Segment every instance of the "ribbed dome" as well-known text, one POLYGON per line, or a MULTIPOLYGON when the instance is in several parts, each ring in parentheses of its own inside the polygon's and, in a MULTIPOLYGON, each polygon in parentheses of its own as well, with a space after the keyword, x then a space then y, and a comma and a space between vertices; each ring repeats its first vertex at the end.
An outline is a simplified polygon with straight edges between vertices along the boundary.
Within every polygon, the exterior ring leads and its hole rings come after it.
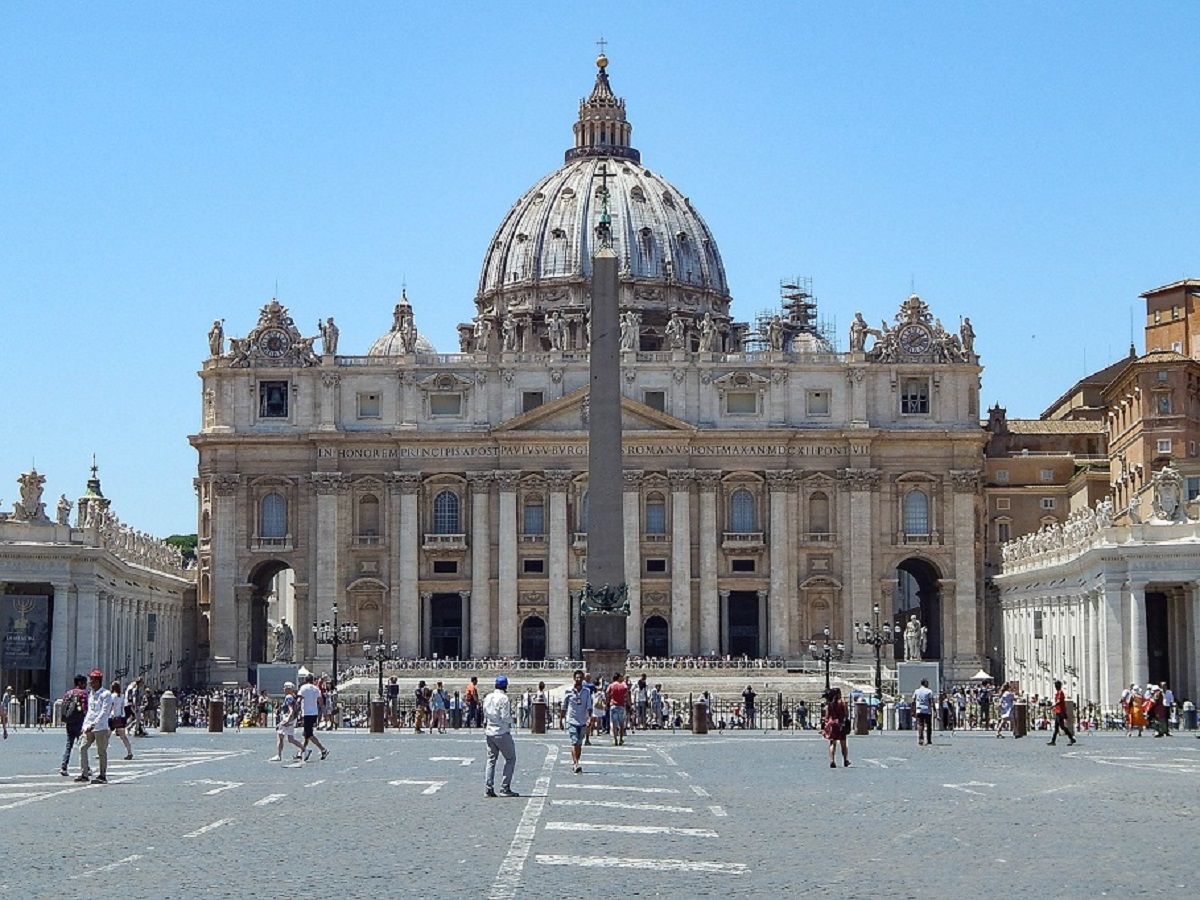
POLYGON ((391 329, 375 341, 368 350, 368 356, 398 356, 410 353, 436 353, 435 346, 416 330, 412 307, 404 288, 399 302, 395 305, 391 329))
MULTIPOLYGON (((397 331, 389 331, 373 342, 367 352, 367 356, 399 356, 405 354, 404 344, 401 333, 397 331)), ((436 349, 428 339, 418 333, 416 338, 415 353, 437 353, 436 349)))
POLYGON ((605 181, 609 190, 613 248, 622 262, 620 307, 641 314, 641 343, 650 347, 662 340, 667 323, 676 315, 694 325, 709 313, 726 331, 730 298, 723 265, 712 233, 687 197, 660 175, 642 166, 640 153, 630 145, 632 129, 625 116, 625 102, 613 95, 606 70, 608 60, 601 56, 594 89, 580 103, 572 147, 563 166, 540 180, 516 202, 499 226, 485 256, 476 298, 477 324, 483 320, 498 336, 504 317, 511 317, 521 333, 519 344, 528 350, 546 345, 544 317, 557 309, 569 318, 590 304, 591 257, 597 246, 596 230, 600 205, 596 194, 605 181))

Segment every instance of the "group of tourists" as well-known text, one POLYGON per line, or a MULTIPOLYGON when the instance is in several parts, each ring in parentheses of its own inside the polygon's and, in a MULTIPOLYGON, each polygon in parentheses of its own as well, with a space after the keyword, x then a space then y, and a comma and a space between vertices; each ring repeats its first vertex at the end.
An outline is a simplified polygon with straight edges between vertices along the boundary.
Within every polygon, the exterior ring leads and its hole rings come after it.
POLYGON ((134 760, 133 749, 128 736, 129 729, 134 728, 136 734, 144 734, 138 715, 138 698, 144 682, 139 676, 123 690, 119 680, 113 680, 105 688, 103 672, 97 668, 86 677, 81 674, 74 677, 73 685, 62 697, 61 716, 66 732, 66 743, 60 766, 60 774, 68 778, 72 749, 79 742, 79 774, 74 780, 82 783, 107 784, 108 753, 111 737, 118 737, 125 749, 124 760, 134 760), (89 759, 89 749, 96 747, 97 770, 93 771, 89 759))
POLYGON ((1148 684, 1142 689, 1134 682, 1121 695, 1121 705, 1124 715, 1126 735, 1132 737, 1135 729, 1139 738, 1147 727, 1153 729, 1155 739, 1171 735, 1171 720, 1174 710, 1175 697, 1164 680, 1158 684, 1148 684))

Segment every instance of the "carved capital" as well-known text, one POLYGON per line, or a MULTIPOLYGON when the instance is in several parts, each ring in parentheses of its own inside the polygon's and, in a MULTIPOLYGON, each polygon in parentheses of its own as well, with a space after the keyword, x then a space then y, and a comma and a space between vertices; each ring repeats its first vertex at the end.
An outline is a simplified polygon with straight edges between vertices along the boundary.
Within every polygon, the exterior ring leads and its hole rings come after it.
POLYGON ((694 481, 695 477, 695 470, 691 469, 678 469, 676 470, 668 470, 667 474, 670 486, 672 491, 677 491, 688 490, 694 481))
POLYGON ((341 376, 340 373, 334 372, 325 372, 322 376, 322 383, 325 388, 331 389, 339 385, 341 380, 341 376))
POLYGON ((861 383, 865 375, 865 369, 861 367, 848 367, 845 372, 848 382, 853 383, 861 383))
POLYGON ((950 470, 949 477, 954 493, 978 493, 981 481, 981 475, 980 470, 966 469, 964 470, 950 470))
POLYGON ((350 488, 350 481, 348 476, 339 472, 315 472, 310 475, 309 479, 316 494, 321 495, 329 495, 348 492, 350 488))
POLYGON ((786 491, 794 484, 795 478, 793 471, 767 470, 765 476, 770 492, 781 492, 786 491))
POLYGON ((485 494, 489 492, 492 484, 495 480, 495 475, 491 472, 472 472, 466 474, 466 479, 472 494, 485 494))
POLYGON ((495 480, 501 492, 515 492, 519 486, 521 475, 520 471, 504 470, 497 470, 494 474, 495 480))
POLYGON ((881 478, 881 474, 878 469, 858 468, 847 468, 839 471, 839 483, 843 490, 859 491, 878 490, 881 478))
POLYGON ((227 497, 234 495, 241 483, 241 476, 234 473, 222 473, 213 476, 212 480, 213 490, 217 496, 227 497))
POLYGON ((630 469, 628 470, 623 470, 622 475, 623 486, 625 491, 640 491, 644 478, 644 471, 639 469, 636 470, 630 469))
POLYGON ((564 492, 568 490, 572 481, 572 473, 564 470, 546 470, 544 474, 548 489, 553 492, 564 492))
POLYGON ((418 493, 421 482, 421 477, 420 473, 404 472, 391 472, 386 477, 390 491, 406 495, 414 495, 418 493))
POLYGON ((722 475, 719 470, 695 470, 694 477, 701 493, 710 494, 716 493, 719 489, 722 475))

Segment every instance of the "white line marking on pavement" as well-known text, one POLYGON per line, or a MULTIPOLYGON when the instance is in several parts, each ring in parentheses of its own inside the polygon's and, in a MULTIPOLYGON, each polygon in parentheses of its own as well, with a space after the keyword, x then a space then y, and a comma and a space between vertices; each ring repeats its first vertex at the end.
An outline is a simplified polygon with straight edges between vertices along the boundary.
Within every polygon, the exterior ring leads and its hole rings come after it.
POLYGON ((489 895, 489 900, 508 900, 516 896, 522 885, 522 873, 532 845, 538 822, 543 812, 555 764, 559 755, 559 747, 550 745, 541 771, 517 828, 507 854, 501 864, 489 895))
POLYGON ((589 800, 584 799, 553 799, 551 805, 576 806, 593 806, 597 807, 643 811, 688 813, 695 812, 692 807, 643 803, 634 803, 618 801, 589 800))
POLYGON ((560 787, 566 789, 587 790, 620 791, 639 793, 660 793, 679 794, 680 790, 668 788, 628 786, 622 785, 592 784, 563 783, 560 787))
POLYGON ((665 750, 660 747, 655 747, 654 750, 664 761, 668 766, 674 766, 677 764, 670 755, 665 750))
POLYGON ((546 830, 565 831, 605 831, 617 833, 651 835, 661 834, 698 837, 717 838, 718 834, 715 830, 703 828, 639 825, 601 824, 577 822, 549 822, 545 826, 546 830))
POLYGON ((449 782, 445 781, 407 779, 390 780, 388 783, 395 786, 408 785, 424 785, 428 787, 420 793, 424 795, 430 795, 435 793, 449 782))
POLYGON ((717 817, 726 817, 727 813, 722 806, 718 805, 715 805, 707 807, 713 815, 717 817))
MULTIPOLYGON (((587 763, 589 767, 618 767, 622 768, 643 767, 657 767, 658 764, 649 762, 604 761, 589 759, 587 763)), ((571 761, 569 757, 563 760, 563 765, 571 765, 571 761)))
POLYGON ((640 869, 660 871, 695 872, 710 874, 719 874, 742 875, 748 871, 748 866, 740 863, 721 863, 675 859, 607 857, 591 857, 548 855, 539 854, 534 858, 537 863, 545 865, 640 869))
POLYGON ((886 769, 890 767, 881 761, 873 758, 862 758, 861 761, 880 769, 886 769))
POLYGON ((942 786, 961 791, 965 793, 980 796, 987 796, 983 792, 972 790, 973 787, 985 787, 994 788, 996 784, 992 783, 972 781, 966 783, 956 784, 945 784, 942 786))
POLYGON ((456 761, 460 762, 460 765, 465 767, 470 766, 474 763, 474 757, 444 756, 434 756, 429 758, 432 761, 456 761))
POLYGON ((690 786, 691 790, 698 796, 703 797, 709 797, 711 796, 707 790, 702 787, 694 784, 690 786))
POLYGON ((305 785, 303 787, 309 788, 317 786, 325 783, 325 779, 319 779, 305 785))
POLYGON ((232 823, 233 819, 221 819, 193 831, 182 836, 184 838, 193 838, 199 836, 223 826, 232 823))
POLYGON ((135 854, 119 860, 99 867, 86 869, 76 874, 69 876, 71 880, 88 877, 98 874, 111 871, 121 866, 135 862, 142 858, 141 855, 135 854))
POLYGON ((677 775, 682 778, 686 779, 691 777, 689 773, 682 771, 677 771, 677 775))
POLYGON ((365 762, 371 762, 379 760, 382 757, 376 756, 372 757, 370 757, 365 760, 365 762))
POLYGON ((288 795, 284 794, 270 794, 255 802, 253 805, 258 807, 269 805, 283 799, 288 795))
POLYGON ((215 795, 223 792, 241 787, 244 783, 207 779, 201 779, 196 781, 187 782, 183 783, 188 786, 205 785, 215 785, 216 787, 203 793, 206 795, 215 795))

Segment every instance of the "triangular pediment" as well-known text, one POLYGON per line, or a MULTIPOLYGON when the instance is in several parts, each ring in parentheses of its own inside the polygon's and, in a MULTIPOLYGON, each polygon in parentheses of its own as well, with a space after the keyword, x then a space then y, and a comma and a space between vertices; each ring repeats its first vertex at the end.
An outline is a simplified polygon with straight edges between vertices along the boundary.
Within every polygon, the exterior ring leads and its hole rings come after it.
MULTIPOLYGON (((587 405, 591 389, 584 387, 504 422, 495 427, 493 433, 500 434, 512 432, 569 432, 586 433, 591 412, 587 405)), ((691 436, 697 430, 690 424, 632 399, 621 396, 621 424, 623 433, 640 432, 676 432, 691 436)))

